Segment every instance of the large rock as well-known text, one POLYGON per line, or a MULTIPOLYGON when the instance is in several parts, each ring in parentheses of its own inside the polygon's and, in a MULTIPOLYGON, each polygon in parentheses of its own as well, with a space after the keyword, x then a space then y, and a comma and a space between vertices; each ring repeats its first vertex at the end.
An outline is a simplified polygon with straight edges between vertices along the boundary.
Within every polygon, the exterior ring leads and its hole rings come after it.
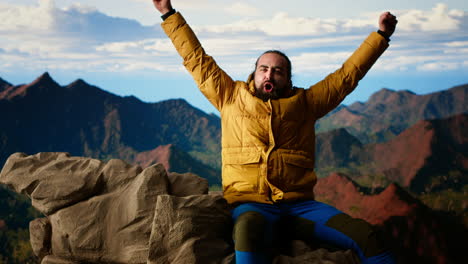
MULTIPOLYGON (((79 157, 71 157, 66 153, 41 153, 30 156, 18 153, 9 158, 0 175, 0 183, 6 184, 16 191, 30 196, 34 207, 47 216, 30 222, 30 240, 34 252, 41 260, 41 264, 125 263, 129 264, 178 263, 233 263, 234 257, 230 208, 219 192, 208 193, 208 183, 206 179, 190 174, 167 173, 161 164, 154 165, 143 170, 138 166, 133 166, 121 160, 111 160, 106 163, 95 159, 79 157)), ((349 251, 330 252, 323 249, 317 250, 297 241, 287 245, 288 251, 278 251, 274 263, 355 263, 353 253, 349 251)))
POLYGON ((84 201, 60 210, 49 217, 52 228, 52 252, 58 256, 92 262, 129 263, 145 263, 148 255, 148 244, 157 196, 161 194, 167 194, 168 179, 164 167, 159 164, 147 168, 130 182, 113 192, 96 196, 84 201))
POLYGON ((196 195, 182 198, 166 195, 161 195, 158 198, 155 210, 155 217, 153 222, 150 243, 150 252, 148 264, 167 263, 203 263, 210 264, 229 263, 232 259, 232 247, 227 241, 231 240, 230 228, 231 218, 226 201, 220 195, 196 195))
POLYGON ((4 166, 0 175, 0 182, 13 188, 16 192, 28 195, 31 199, 34 207, 46 215, 72 204, 89 198, 96 194, 96 187, 101 178, 100 171, 103 166, 102 162, 94 159, 70 157, 67 153, 41 153, 27 157, 24 153, 14 153, 7 161, 4 166))
POLYGON ((50 222, 47 218, 39 218, 30 222, 30 227, 29 225, 30 233, 30 240, 31 246, 35 255, 41 259, 50 254, 51 236, 52 232, 50 222))
POLYGON ((175 196, 182 197, 191 195, 195 195, 208 194, 209 188, 207 180, 196 175, 192 173, 186 173, 182 174, 173 172, 169 173, 170 189, 169 193, 175 196))

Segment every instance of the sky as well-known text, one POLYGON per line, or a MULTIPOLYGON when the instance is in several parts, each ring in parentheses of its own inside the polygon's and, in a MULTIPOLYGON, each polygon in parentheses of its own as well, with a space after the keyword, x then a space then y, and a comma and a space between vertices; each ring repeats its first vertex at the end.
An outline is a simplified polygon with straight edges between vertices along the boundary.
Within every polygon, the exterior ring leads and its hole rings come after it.
MULTIPOLYGON (((378 29, 378 18, 382 12, 389 11, 396 15, 399 22, 389 47, 352 94, 345 99, 344 104, 367 101, 372 94, 383 88, 395 90, 410 90, 418 94, 426 94, 468 83, 468 1, 397 0, 389 1, 364 0, 344 1, 293 0, 289 1, 275 0, 172 0, 172 6, 181 12, 196 33, 206 50, 233 79, 244 81, 253 69, 256 58, 265 50, 279 49, 286 53, 292 61, 294 86, 307 88, 337 69, 371 32, 378 29)), ((29 83, 46 71, 61 85, 67 85, 79 78, 102 89, 121 96, 133 95, 146 102, 155 102, 175 98, 182 98, 205 112, 218 114, 198 90, 191 77, 182 65, 182 61, 160 27, 161 19, 151 0, 1 0, 0 5, 0 77, 14 85, 29 83)))

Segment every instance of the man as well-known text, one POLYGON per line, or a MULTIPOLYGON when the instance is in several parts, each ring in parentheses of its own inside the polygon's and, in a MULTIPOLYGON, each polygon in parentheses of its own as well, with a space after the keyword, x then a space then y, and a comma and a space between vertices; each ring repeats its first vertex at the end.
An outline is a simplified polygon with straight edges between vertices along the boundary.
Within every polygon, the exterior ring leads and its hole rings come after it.
POLYGON ((371 33, 365 41, 339 69, 308 89, 293 87, 291 79, 291 64, 287 56, 278 51, 267 51, 257 59, 255 69, 246 82, 232 80, 204 50, 193 32, 180 14, 173 9, 170 0, 153 0, 155 7, 162 15, 162 27, 173 43, 203 94, 220 111, 222 123, 222 169, 223 195, 228 202, 234 206, 232 213, 235 224, 233 233, 237 263, 271 263, 271 256, 268 252, 275 227, 280 220, 289 219, 288 225, 301 232, 305 239, 312 239, 334 244, 342 248, 353 249, 363 263, 394 263, 391 254, 381 247, 371 226, 362 220, 354 219, 332 207, 314 200, 313 188, 317 180, 314 170, 315 135, 314 126, 316 121, 337 106, 355 87, 386 48, 397 23, 396 18, 388 12, 382 14, 379 20, 379 31, 371 33))

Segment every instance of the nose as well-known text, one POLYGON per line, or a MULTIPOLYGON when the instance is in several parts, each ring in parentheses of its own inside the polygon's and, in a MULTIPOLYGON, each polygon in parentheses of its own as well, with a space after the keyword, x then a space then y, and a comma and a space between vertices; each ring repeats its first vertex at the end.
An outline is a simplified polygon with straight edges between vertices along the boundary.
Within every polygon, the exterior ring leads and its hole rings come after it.
POLYGON ((268 80, 272 79, 273 73, 274 72, 270 69, 269 68, 265 74, 265 78, 268 80))

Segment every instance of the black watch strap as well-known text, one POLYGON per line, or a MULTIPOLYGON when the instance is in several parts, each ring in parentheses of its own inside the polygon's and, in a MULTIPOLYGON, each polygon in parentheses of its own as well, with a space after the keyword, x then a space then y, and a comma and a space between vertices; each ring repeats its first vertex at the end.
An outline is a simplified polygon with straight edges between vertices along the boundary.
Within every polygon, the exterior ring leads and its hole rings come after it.
POLYGON ((385 34, 387 33, 382 32, 384 31, 378 30, 377 33, 378 33, 382 36, 389 42, 390 42, 390 38, 385 34))
POLYGON ((172 9, 163 15, 161 17, 163 21, 165 20, 170 16, 176 13, 176 11, 173 7, 172 9))

